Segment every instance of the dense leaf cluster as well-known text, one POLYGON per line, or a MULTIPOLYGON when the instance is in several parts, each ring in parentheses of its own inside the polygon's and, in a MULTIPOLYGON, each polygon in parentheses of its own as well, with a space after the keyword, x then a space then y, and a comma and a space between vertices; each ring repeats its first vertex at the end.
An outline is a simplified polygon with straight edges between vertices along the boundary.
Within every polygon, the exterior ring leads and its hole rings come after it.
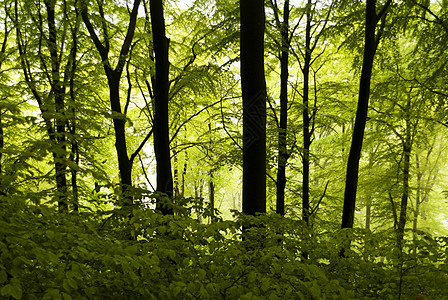
POLYGON ((347 231, 331 236, 317 236, 301 222, 275 215, 265 215, 257 217, 238 215, 235 221, 218 220, 208 225, 186 216, 164 216, 151 210, 134 209, 131 218, 118 211, 102 218, 87 214, 59 214, 53 208, 28 206, 16 200, 3 197, 1 202, 0 229, 0 290, 2 297, 13 299, 350 299, 397 299, 397 286, 402 285, 402 299, 411 299, 420 293, 439 300, 448 294, 448 282, 446 258, 446 239, 438 242, 427 235, 414 245, 404 245, 404 251, 398 253, 394 241, 362 231, 347 231), (338 253, 342 243, 349 235, 353 247, 341 258, 338 253))

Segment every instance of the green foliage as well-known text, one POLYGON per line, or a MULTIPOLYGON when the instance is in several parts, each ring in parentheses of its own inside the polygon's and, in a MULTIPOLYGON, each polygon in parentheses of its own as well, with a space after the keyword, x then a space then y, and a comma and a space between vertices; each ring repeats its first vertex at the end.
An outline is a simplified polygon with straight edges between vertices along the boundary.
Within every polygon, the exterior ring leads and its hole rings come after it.
POLYGON ((51 208, 29 206, 19 200, 2 197, 0 221, 0 289, 2 296, 17 299, 202 299, 360 299, 395 299, 401 275, 403 290, 402 299, 411 299, 420 292, 432 298, 442 299, 448 292, 446 237, 438 240, 426 235, 414 243, 408 242, 400 256, 392 240, 384 238, 388 233, 375 235, 366 231, 347 231, 340 235, 319 236, 300 222, 274 215, 248 216, 238 214, 235 221, 218 220, 208 226, 186 216, 164 216, 149 210, 134 209, 131 218, 111 215, 106 219, 99 219, 89 214, 59 214, 51 208), (338 252, 348 234, 353 245, 344 259, 339 256, 338 252), (132 238, 123 238, 122 231, 130 229, 132 238), (404 270, 400 276, 399 265, 404 270))

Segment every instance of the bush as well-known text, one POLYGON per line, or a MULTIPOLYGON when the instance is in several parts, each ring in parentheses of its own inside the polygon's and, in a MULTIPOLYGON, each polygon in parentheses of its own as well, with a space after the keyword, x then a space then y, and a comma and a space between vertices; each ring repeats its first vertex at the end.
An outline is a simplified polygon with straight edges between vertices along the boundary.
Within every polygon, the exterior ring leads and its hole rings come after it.
MULTIPOLYGON (((132 218, 113 213, 103 218, 90 214, 59 214, 51 208, 42 206, 38 209, 3 198, 0 216, 0 291, 2 296, 14 299, 293 299, 359 299, 396 298, 399 276, 396 262, 384 263, 373 255, 366 255, 364 246, 357 249, 356 244, 365 245, 367 233, 352 231, 353 247, 348 258, 338 257, 338 236, 318 237, 300 222, 275 215, 264 215, 256 217, 239 215, 236 221, 217 220, 214 224, 201 224, 192 218, 184 216, 163 216, 150 210, 133 209, 132 218)), ((410 299, 422 292, 433 298, 442 299, 447 291, 439 288, 447 283, 445 263, 428 261, 421 257, 405 257, 407 270, 402 277, 402 298, 410 299), (412 269, 411 258, 415 265, 412 269)))

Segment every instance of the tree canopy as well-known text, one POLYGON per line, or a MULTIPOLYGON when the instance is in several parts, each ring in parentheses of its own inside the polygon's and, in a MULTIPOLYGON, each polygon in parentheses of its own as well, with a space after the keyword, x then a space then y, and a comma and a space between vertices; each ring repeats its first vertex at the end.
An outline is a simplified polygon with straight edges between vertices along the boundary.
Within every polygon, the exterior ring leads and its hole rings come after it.
POLYGON ((0 0, 0 256, 0 294, 7 299, 172 299, 424 299, 444 299, 448 293, 448 221, 447 141, 448 92, 447 83, 448 1, 402 0, 302 0, 233 1, 91 0, 0 0))

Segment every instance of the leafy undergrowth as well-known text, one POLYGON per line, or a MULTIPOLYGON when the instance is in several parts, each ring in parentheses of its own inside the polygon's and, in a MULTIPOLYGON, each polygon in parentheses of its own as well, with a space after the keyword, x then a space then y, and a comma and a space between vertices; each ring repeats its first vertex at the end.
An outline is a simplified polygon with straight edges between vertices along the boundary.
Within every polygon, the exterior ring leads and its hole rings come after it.
POLYGON ((0 205, 0 291, 2 297, 13 299, 397 299, 401 287, 401 299, 416 299, 420 292, 427 299, 445 299, 448 294, 448 277, 444 241, 438 242, 430 237, 419 240, 416 252, 410 244, 398 253, 392 239, 388 240, 385 234, 377 236, 358 230, 318 236, 298 221, 273 215, 254 217, 238 215, 237 221, 216 220, 213 224, 202 224, 191 218, 183 216, 163 216, 150 210, 133 209, 132 217, 120 217, 118 213, 104 218, 89 214, 59 214, 49 208, 28 206, 4 197, 0 205), (353 244, 342 259, 339 255, 340 247, 348 235, 353 244), (248 228, 241 234, 242 227, 248 228))

